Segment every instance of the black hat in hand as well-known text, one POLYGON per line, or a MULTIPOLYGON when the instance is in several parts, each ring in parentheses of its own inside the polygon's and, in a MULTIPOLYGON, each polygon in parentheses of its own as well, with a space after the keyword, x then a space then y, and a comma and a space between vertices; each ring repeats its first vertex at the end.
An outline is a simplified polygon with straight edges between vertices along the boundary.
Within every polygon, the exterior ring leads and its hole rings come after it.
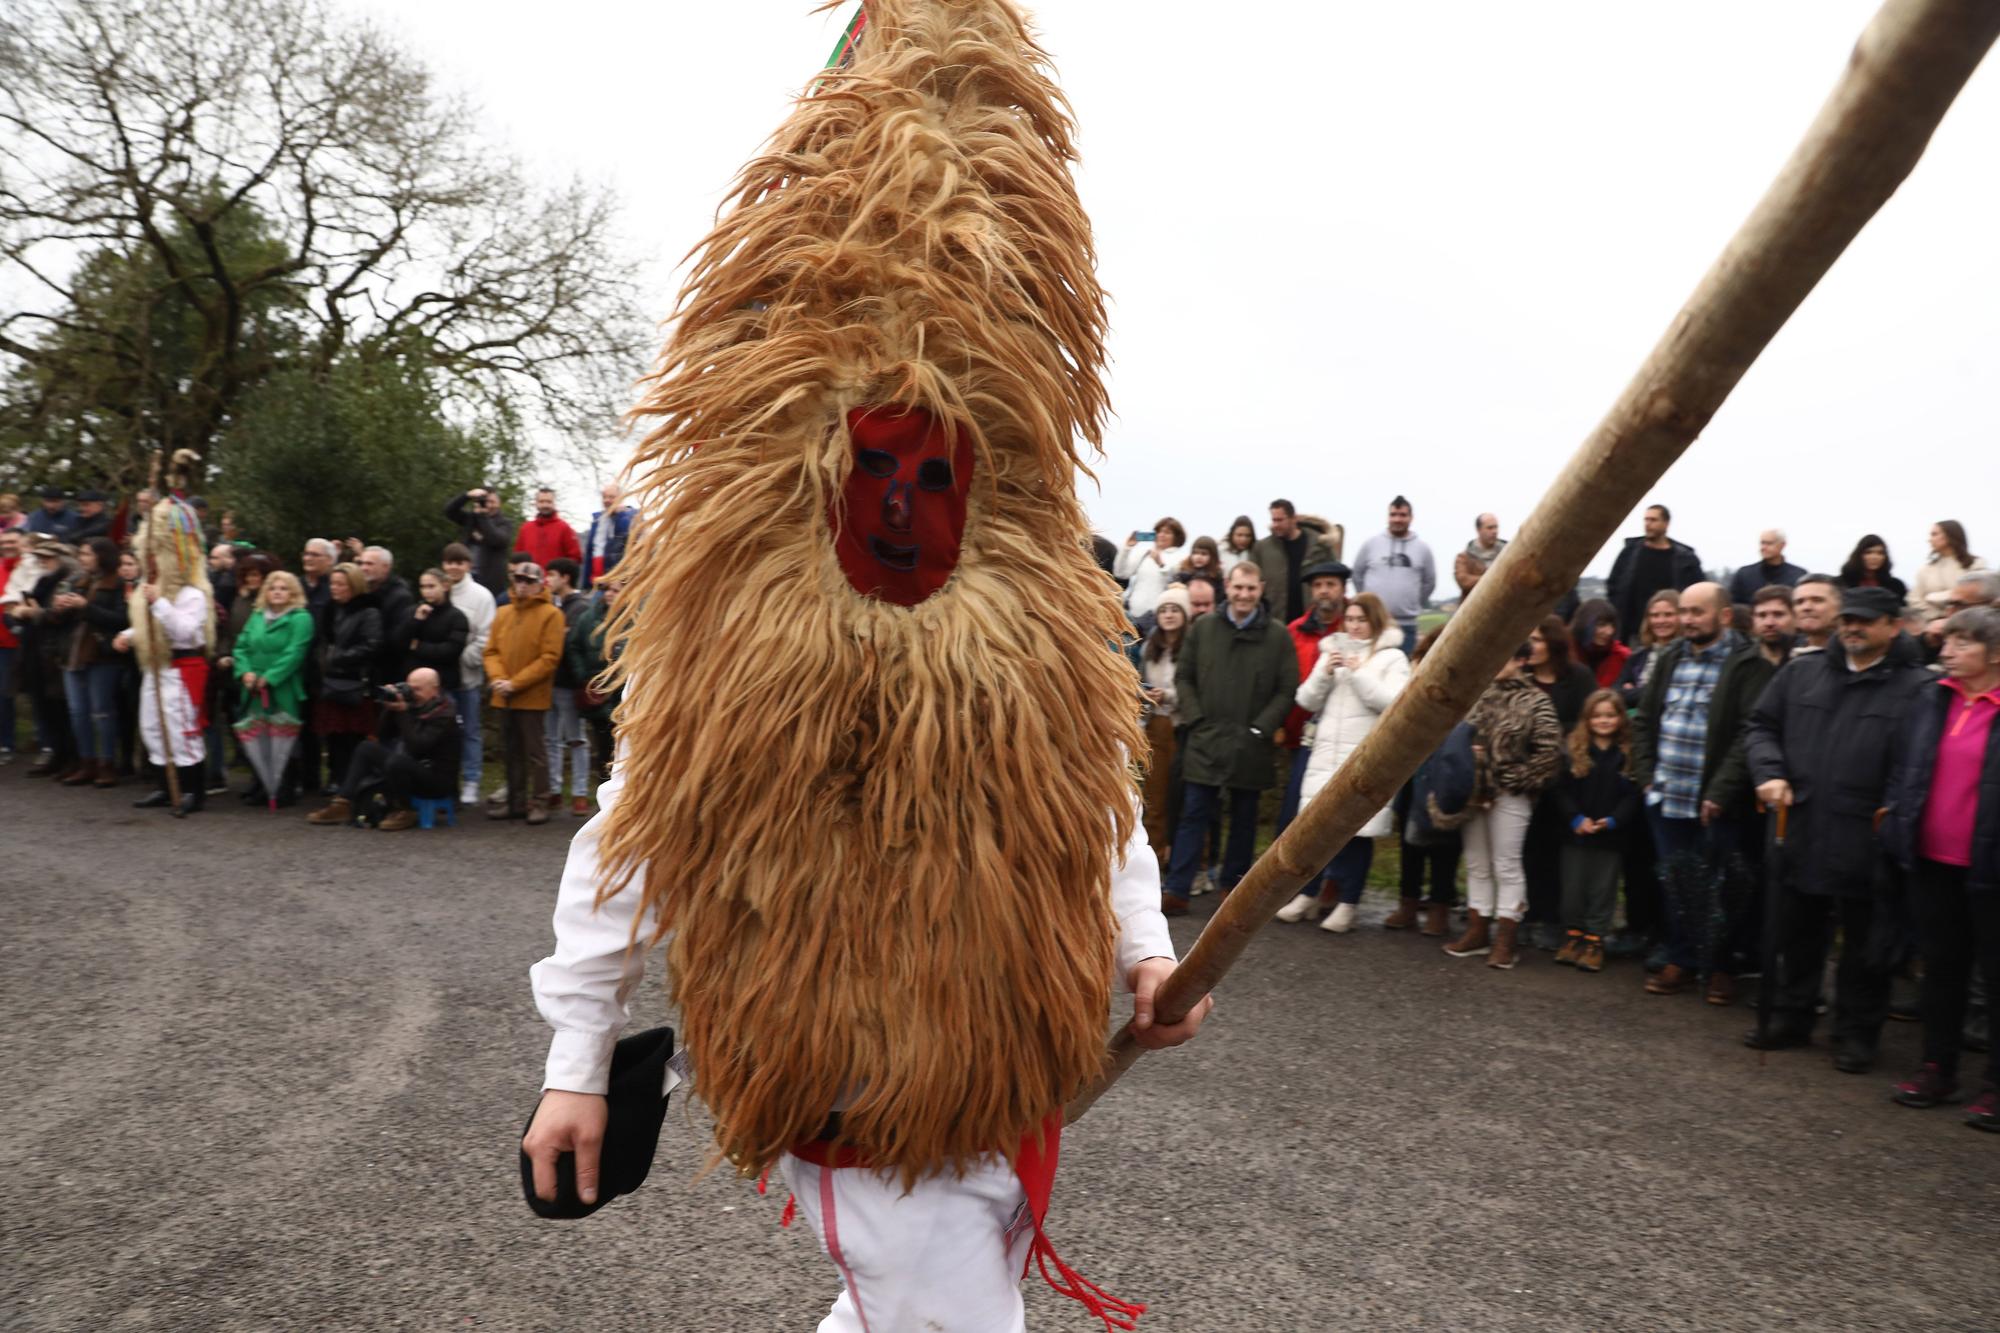
POLYGON ((536 1197, 533 1180, 533 1164, 524 1148, 519 1151, 521 1182, 526 1202, 534 1213, 544 1218, 569 1220, 587 1217, 615 1197, 635 1191, 647 1177, 655 1155, 669 1097, 668 1062, 675 1048, 672 1028, 659 1027, 619 1040, 614 1049, 607 1095, 607 1122, 601 1150, 597 1203, 585 1203, 578 1194, 574 1153, 562 1153, 556 1161, 557 1195, 552 1203, 536 1197))

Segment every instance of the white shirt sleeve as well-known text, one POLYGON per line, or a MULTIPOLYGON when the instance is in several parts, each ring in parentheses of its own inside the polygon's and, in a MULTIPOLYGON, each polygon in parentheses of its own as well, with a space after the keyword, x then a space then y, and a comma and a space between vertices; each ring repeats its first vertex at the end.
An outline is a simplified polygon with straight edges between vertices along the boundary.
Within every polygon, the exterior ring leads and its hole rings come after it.
POLYGON ((1124 851, 1122 862, 1113 866, 1111 899, 1118 926, 1116 952, 1119 987, 1129 990, 1129 976, 1134 965, 1151 957, 1177 958, 1161 909, 1161 881, 1158 861, 1144 833, 1142 821, 1135 821, 1134 831, 1124 851))
POLYGON ((529 970, 537 1009, 554 1030, 545 1068, 544 1088, 601 1094, 607 1091, 613 1047, 629 1016, 631 993, 644 976, 654 920, 650 913, 638 921, 637 944, 632 931, 643 892, 643 867, 619 893, 600 906, 593 905, 599 878, 598 846, 609 814, 622 791, 623 778, 615 765, 613 776, 598 789, 599 811, 573 839, 560 883, 554 919, 555 951, 529 970))
POLYGON ((180 588, 171 602, 164 595, 156 597, 150 608, 153 616, 161 625, 173 647, 184 647, 199 643, 204 634, 207 605, 206 597, 199 588, 190 585, 180 588))

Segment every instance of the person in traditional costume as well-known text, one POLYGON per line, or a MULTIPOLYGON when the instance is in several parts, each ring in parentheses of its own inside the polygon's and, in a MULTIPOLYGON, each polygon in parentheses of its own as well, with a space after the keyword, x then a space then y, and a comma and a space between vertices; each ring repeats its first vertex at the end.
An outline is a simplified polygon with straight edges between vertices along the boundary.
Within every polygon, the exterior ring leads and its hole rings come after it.
POLYGON ((538 1197, 555 1198, 557 1155, 575 1151, 580 1196, 594 1199, 610 1054, 651 947, 663 944, 695 1085, 714 1118, 717 1153, 750 1177, 779 1166, 843 1283, 821 1330, 1023 1329, 1021 1280, 1029 1263, 1112 1326, 1127 1327, 1143 1307, 1112 1298, 1061 1264, 1043 1231, 1065 1103, 1099 1075, 1113 982, 1134 991, 1133 1035, 1150 1048, 1188 1040, 1212 1007, 1205 997, 1179 1025, 1153 1021, 1154 994, 1173 966, 1155 858, 1142 830, 1134 780, 1144 754, 1135 671, 1116 646, 1129 632, 1114 585, 1096 565, 1073 481, 1104 422, 1104 302, 1075 185, 1069 112, 1019 11, 1005 0, 868 0, 860 43, 797 104, 697 255, 672 337, 639 414, 656 422, 629 470, 639 495, 609 637, 623 694, 613 775, 570 853, 557 899, 555 952, 531 971, 537 1003, 555 1030, 536 1116, 523 1140, 538 1197))
MULTIPOLYGON (((196 511, 177 493, 169 493, 150 509, 136 543, 142 566, 142 581, 133 591, 130 606, 131 628, 121 636, 134 652, 143 673, 139 699, 140 732, 152 760, 161 772, 159 789, 134 803, 138 808, 171 808, 178 818, 203 808, 207 681, 215 634, 215 613, 202 530, 196 511)), ((176 466, 187 466, 192 456, 176 455, 176 466)))

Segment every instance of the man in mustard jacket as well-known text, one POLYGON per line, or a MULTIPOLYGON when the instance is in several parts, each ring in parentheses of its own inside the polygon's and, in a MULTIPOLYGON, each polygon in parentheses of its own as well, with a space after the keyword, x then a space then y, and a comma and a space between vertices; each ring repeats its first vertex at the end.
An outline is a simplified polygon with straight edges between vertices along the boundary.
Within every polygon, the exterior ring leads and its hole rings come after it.
POLYGON ((496 612, 482 662, 493 708, 500 710, 507 777, 507 803, 487 811, 495 819, 525 818, 530 825, 547 823, 549 777, 544 741, 544 722, 553 700, 553 678, 563 650, 565 619, 549 598, 542 567, 524 560, 511 570, 511 600, 496 612))

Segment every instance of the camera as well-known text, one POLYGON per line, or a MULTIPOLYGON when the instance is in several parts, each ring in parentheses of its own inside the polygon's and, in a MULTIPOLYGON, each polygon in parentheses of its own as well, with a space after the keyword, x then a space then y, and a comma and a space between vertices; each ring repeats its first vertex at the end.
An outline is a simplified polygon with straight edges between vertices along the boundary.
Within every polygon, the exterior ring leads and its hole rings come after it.
POLYGON ((378 687, 377 698, 384 702, 392 703, 401 702, 406 704, 414 702, 413 691, 407 683, 396 683, 378 687))

